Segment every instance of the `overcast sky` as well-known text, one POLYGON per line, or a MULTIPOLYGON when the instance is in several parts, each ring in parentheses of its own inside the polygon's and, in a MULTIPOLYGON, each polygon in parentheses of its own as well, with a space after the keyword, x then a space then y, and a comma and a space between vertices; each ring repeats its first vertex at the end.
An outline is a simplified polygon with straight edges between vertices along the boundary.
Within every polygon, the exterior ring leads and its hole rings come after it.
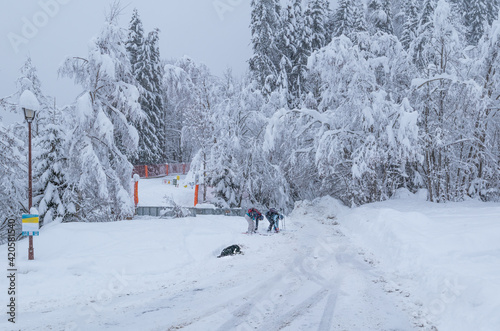
MULTIPOLYGON (((13 1, 1 0, 0 25, 0 97, 6 96, 16 91, 15 81, 20 75, 19 70, 29 53, 37 69, 44 93, 56 97, 59 105, 70 103, 81 90, 68 79, 57 78, 57 69, 66 56, 86 56, 89 40, 100 32, 104 19, 104 12, 113 0, 27 0, 13 1)), ((121 0, 121 4, 126 7, 120 24, 127 28, 133 8, 138 8, 146 33, 157 27, 161 30, 160 39, 161 54, 163 58, 173 58, 188 55, 196 61, 205 63, 218 76, 228 67, 233 68, 233 72, 239 76, 247 70, 247 61, 251 54, 249 25, 250 19, 250 0, 121 0)), ((5 114, 0 114, 5 120, 5 114)))

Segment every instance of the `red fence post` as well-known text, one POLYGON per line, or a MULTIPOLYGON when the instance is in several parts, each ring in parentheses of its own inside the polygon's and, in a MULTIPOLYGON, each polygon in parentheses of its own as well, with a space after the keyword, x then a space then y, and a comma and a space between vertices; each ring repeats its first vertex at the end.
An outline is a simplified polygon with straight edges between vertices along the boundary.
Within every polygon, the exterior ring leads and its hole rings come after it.
POLYGON ((170 165, 166 164, 166 173, 167 177, 169 173, 169 166, 170 165))
POLYGON ((184 164, 186 163, 182 164, 183 170, 183 174, 185 174, 185 172, 186 164, 184 164))
POLYGON ((136 181, 134 185, 134 200, 135 206, 137 209, 138 201, 139 203, 138 190, 138 181, 136 181))
POLYGON ((145 165, 145 178, 148 178, 148 167, 149 166, 145 165))
POLYGON ((195 188, 194 206, 196 206, 198 203, 198 199, 199 185, 196 185, 195 188))

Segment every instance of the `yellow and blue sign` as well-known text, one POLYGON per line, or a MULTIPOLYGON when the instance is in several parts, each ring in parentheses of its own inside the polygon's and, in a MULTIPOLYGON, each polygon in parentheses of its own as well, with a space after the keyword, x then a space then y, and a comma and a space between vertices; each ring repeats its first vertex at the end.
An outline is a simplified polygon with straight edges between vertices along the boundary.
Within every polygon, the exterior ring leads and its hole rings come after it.
POLYGON ((39 234, 39 215, 27 214, 22 214, 22 235, 27 236, 38 236, 39 234))

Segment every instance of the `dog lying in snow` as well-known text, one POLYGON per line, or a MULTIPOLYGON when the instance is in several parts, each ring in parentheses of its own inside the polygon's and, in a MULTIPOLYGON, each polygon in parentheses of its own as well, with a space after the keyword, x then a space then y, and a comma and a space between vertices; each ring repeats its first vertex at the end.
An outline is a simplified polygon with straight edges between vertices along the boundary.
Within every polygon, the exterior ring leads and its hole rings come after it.
POLYGON ((226 256, 238 254, 242 254, 240 246, 236 245, 231 245, 231 246, 224 248, 219 256, 216 257, 219 258, 226 256))

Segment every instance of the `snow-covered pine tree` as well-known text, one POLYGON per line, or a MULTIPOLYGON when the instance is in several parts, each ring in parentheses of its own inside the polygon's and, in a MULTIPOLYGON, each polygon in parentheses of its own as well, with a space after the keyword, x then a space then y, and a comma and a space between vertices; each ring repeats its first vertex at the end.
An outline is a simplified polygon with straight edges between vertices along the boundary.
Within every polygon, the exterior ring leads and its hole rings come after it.
POLYGON ((291 108, 297 103, 297 93, 293 89, 295 85, 293 81, 296 75, 293 74, 294 61, 297 51, 298 31, 297 20, 293 6, 290 3, 283 11, 282 16, 284 16, 283 21, 283 26, 281 40, 282 38, 282 57, 280 71, 286 69, 286 73, 280 72, 281 85, 282 85, 286 74, 286 80, 287 84, 286 88, 287 94, 287 100, 291 108), (283 60, 286 64, 283 69, 283 60))
POLYGON ((328 24, 328 8, 329 10, 328 2, 324 0, 312 0, 308 2, 307 9, 305 13, 305 24, 311 32, 311 47, 312 51, 318 50, 325 46, 330 38, 328 35, 327 22, 328 24))
POLYGON ((290 8, 288 24, 292 24, 291 33, 292 33, 291 40, 293 40, 294 52, 291 56, 292 70, 288 77, 289 81, 289 90, 292 100, 290 108, 298 107, 308 93, 306 80, 307 74, 307 60, 312 52, 311 37, 311 31, 309 27, 305 25, 304 15, 301 0, 294 0, 292 8, 290 8))
POLYGON ((137 88, 133 85, 135 81, 125 44, 126 40, 126 31, 117 25, 120 8, 115 4, 107 16, 105 25, 98 37, 94 38, 89 47, 88 58, 74 57, 67 58, 60 69, 60 74, 69 77, 82 86, 83 92, 73 107, 74 124, 68 135, 69 142, 68 165, 68 188, 64 197, 68 213, 67 217, 75 221, 110 221, 119 220, 134 214, 131 179, 132 165, 127 159, 135 154, 138 142, 138 134, 132 123, 139 120, 143 115, 138 102, 139 94, 137 88))
MULTIPOLYGON (((37 146, 39 141, 44 138, 42 132, 47 124, 47 113, 50 108, 50 99, 42 93, 40 80, 39 80, 36 68, 33 64, 31 58, 28 57, 20 70, 21 76, 16 80, 17 92, 8 97, 9 103, 8 108, 18 112, 22 112, 22 109, 18 109, 19 98, 24 91, 31 91, 40 105, 32 124, 32 130, 33 146, 37 146)), ((27 132, 25 125, 16 124, 17 138, 22 138, 21 141, 27 141, 27 132)), ((33 174, 33 183, 34 189, 33 196, 35 199, 34 206, 36 206, 36 195, 44 192, 37 192, 36 187, 38 183, 38 178, 35 171, 33 174)), ((40 160, 36 156, 37 149, 34 147, 34 153, 33 165, 36 170, 40 160)), ((23 170, 19 173, 26 177, 26 167, 24 163, 22 166, 23 170)), ((28 206, 24 204, 24 201, 18 201, 20 205, 23 203, 25 211, 27 210, 28 206)), ((16 145, 14 140, 13 145, 14 150, 16 145)), ((11 139, 15 139, 13 136, 11 139)), ((22 165, 17 165, 18 167, 22 165)))
POLYGON ((56 220, 61 221, 65 214, 65 209, 62 200, 65 188, 64 174, 66 167, 64 163, 66 158, 65 141, 65 122, 59 110, 55 108, 55 105, 50 105, 50 99, 42 93, 40 81, 38 77, 36 68, 29 57, 21 69, 21 76, 17 81, 19 93, 26 90, 33 92, 40 104, 40 109, 37 113, 33 126, 33 190, 34 206, 38 206, 38 210, 40 214, 42 222, 46 223, 56 220))
POLYGON ((282 30, 282 23, 280 17, 281 8, 279 0, 252 0, 251 5, 251 20, 250 27, 252 36, 251 41, 253 51, 253 55, 249 61, 250 71, 254 80, 258 83, 258 88, 268 97, 277 89, 277 82, 282 54, 279 37, 282 30))
POLYGON ((60 109, 55 107, 48 110, 44 117, 44 123, 40 126, 38 137, 34 145, 34 172, 33 176, 36 180, 34 183, 34 195, 36 199, 41 220, 41 224, 44 225, 54 221, 59 222, 63 221, 66 214, 66 208, 64 205, 64 195, 67 188, 67 181, 66 177, 67 161, 66 157, 67 151, 66 130, 64 125, 65 121, 63 117, 60 109))
POLYGON ((14 133, 17 128, 15 126, 5 127, 0 120, 0 148, 2 151, 2 156, 0 159, 0 197, 0 212, 2 216, 0 219, 0 244, 6 243, 8 238, 7 233, 8 219, 13 219, 16 221, 15 226, 16 235, 20 238, 21 230, 21 223, 20 214, 26 212, 27 187, 28 187, 26 166, 27 152, 25 148, 25 141, 18 139, 14 133))
POLYGON ((35 96, 40 105, 40 109, 37 112, 32 124, 33 136, 35 140, 36 138, 40 122, 43 122, 44 115, 50 107, 52 99, 43 94, 41 90, 41 84, 37 72, 37 70, 32 61, 31 57, 28 57, 20 69, 21 76, 16 81, 17 91, 13 94, 3 99, 4 100, 3 105, 12 112, 22 112, 22 109, 18 109, 18 102, 22 93, 27 90, 31 91, 35 96))
POLYGON ((134 71, 138 60, 139 53, 142 53, 144 50, 145 39, 144 35, 144 31, 142 21, 139 16, 138 10, 134 9, 129 25, 128 37, 126 44, 126 48, 128 52, 130 60, 133 69, 134 71))
POLYGON ((155 164, 165 162, 164 127, 164 107, 161 87, 163 70, 162 68, 158 43, 159 36, 158 35, 160 30, 156 29, 149 33, 147 37, 144 37, 143 25, 138 12, 135 8, 129 26, 128 38, 126 44, 134 76, 137 82, 140 93, 141 93, 140 100, 141 107, 146 116, 143 120, 135 124, 139 132, 139 141, 138 154, 134 159, 134 163, 139 164, 155 164))
MULTIPOLYGON (((324 47, 327 43, 327 28, 328 12, 326 8, 328 8, 328 3, 322 0, 314 0, 309 2, 304 13, 304 25, 306 31, 310 31, 308 34, 309 39, 307 41, 306 45, 310 46, 311 54, 316 51, 324 47)), ((315 73, 308 72, 306 80, 307 84, 306 90, 308 94, 302 99, 315 99, 313 103, 319 104, 321 85, 319 78, 315 73)))
POLYGON ((432 35, 433 28, 433 22, 432 18, 434 14, 434 9, 436 6, 436 0, 424 0, 421 11, 419 15, 418 26, 414 40, 410 44, 410 53, 413 59, 414 64, 420 69, 424 69, 426 65, 430 59, 426 59, 428 55, 424 52, 425 45, 429 42, 432 35))
POLYGON ((343 35, 350 37, 352 32, 354 29, 354 25, 355 21, 354 14, 355 13, 353 1, 349 0, 339 0, 337 8, 334 15, 334 19, 333 23, 334 31, 333 35, 336 37, 343 35))
POLYGON ((487 21, 488 25, 492 25, 493 22, 498 19, 498 15, 500 8, 500 1, 498 0, 489 0, 491 1, 486 1, 486 5, 487 21))
POLYGON ((395 33, 394 32, 393 21, 392 4, 392 0, 381 0, 382 5, 382 9, 386 15, 387 17, 386 23, 383 28, 386 31, 382 31, 391 34, 395 33))
POLYGON ((416 0, 405 0, 403 7, 404 21, 403 25, 403 29, 401 38, 401 42, 405 49, 408 50, 412 41, 414 40, 418 27, 418 8, 416 0))
MULTIPOLYGON (((3 197, 0 200, 0 213, 5 217, 18 217, 21 211, 25 212, 27 207, 25 203, 27 196, 27 166, 26 168, 27 153, 24 142, 16 137, 13 126, 7 128, 0 122, 0 147, 2 151, 2 156, 0 159, 0 195, 3 197)), ((3 222, 3 218, 0 221, 3 222)))
POLYGON ((277 90, 273 93, 278 95, 280 102, 279 101, 280 107, 287 107, 288 105, 292 105, 292 101, 291 97, 289 93, 289 73, 291 73, 292 64, 290 59, 287 56, 283 55, 280 64, 280 69, 277 82, 278 83, 277 90))
POLYGON ((381 32, 391 34, 393 33, 393 29, 391 7, 391 0, 370 0, 368 3, 368 14, 369 20, 371 27, 373 33, 381 32))
POLYGON ((140 101, 141 107, 147 117, 138 124, 139 134, 139 139, 138 156, 136 160, 136 164, 156 164, 165 162, 165 145, 164 140, 165 134, 164 121, 164 107, 162 95, 162 79, 163 73, 160 56, 158 42, 158 36, 159 30, 156 29, 149 33, 142 49, 137 52, 137 61, 133 67, 136 80, 140 87, 141 94, 140 101))
POLYGON ((333 20, 334 12, 330 7, 330 0, 323 0, 323 6, 325 14, 325 45, 329 44, 332 40, 334 31, 333 20))
POLYGON ((364 32, 368 31, 368 25, 367 25, 365 8, 362 0, 353 0, 354 5, 353 7, 354 11, 353 16, 354 20, 353 24, 353 28, 355 32, 364 32))
POLYGON ((497 16, 499 7, 498 0, 474 0, 466 1, 462 0, 462 9, 464 20, 464 24, 467 30, 466 34, 468 43, 472 45, 477 45, 478 41, 482 37, 485 30, 485 26, 490 25, 497 16))

